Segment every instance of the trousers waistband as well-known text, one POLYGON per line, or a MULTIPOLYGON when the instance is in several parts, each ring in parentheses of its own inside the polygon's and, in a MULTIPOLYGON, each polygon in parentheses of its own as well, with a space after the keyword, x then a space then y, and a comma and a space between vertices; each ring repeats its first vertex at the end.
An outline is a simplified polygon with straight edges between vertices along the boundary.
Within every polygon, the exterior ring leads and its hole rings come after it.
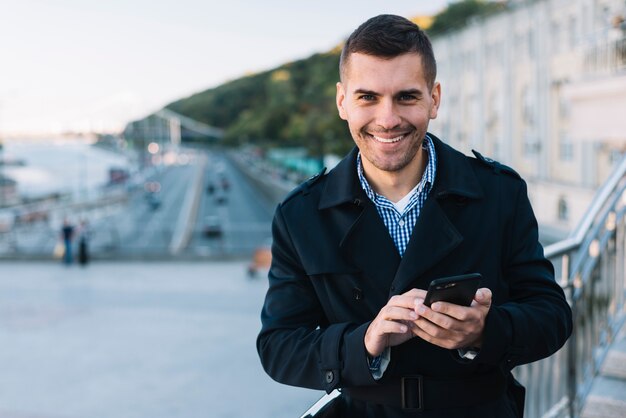
POLYGON ((416 411, 446 409, 465 407, 476 405, 497 399, 506 392, 506 377, 497 370, 491 373, 474 376, 446 379, 415 375, 406 376, 376 385, 344 388, 342 392, 350 398, 370 403, 392 406, 416 411))

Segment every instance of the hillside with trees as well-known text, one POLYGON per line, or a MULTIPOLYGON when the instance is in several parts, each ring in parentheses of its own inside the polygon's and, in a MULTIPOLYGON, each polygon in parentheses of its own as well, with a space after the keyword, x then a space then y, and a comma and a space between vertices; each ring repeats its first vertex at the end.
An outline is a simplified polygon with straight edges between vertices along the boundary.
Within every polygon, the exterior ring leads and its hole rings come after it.
MULTIPOLYGON (((306 146, 312 155, 331 153, 343 154, 353 146, 346 123, 338 117, 335 102, 336 83, 338 79, 340 46, 328 52, 316 54, 308 58, 288 63, 267 71, 242 77, 167 105, 169 109, 197 120, 225 130, 225 143, 229 145, 252 144, 266 146, 306 146)), ((465 0, 453 3, 433 18, 417 17, 413 20, 423 27, 432 23, 426 30, 432 37, 444 33, 449 29, 458 29, 467 23, 472 16, 483 16, 504 8, 504 2, 465 0)))
POLYGON ((335 103, 335 85, 338 80, 339 48, 329 52, 316 54, 308 58, 288 63, 271 70, 243 77, 170 104, 167 108, 208 124, 225 129, 225 143, 233 145, 252 143, 270 146, 275 145, 286 146, 305 145, 315 155, 321 152, 343 152, 351 146, 350 136, 345 123, 338 118, 335 103))

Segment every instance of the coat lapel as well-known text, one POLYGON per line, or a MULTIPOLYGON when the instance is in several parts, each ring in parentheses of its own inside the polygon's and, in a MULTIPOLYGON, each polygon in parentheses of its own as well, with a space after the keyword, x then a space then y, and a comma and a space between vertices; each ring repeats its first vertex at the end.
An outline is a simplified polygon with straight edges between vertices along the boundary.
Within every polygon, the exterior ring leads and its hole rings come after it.
POLYGON ((347 258, 351 259, 358 268, 365 273, 366 277, 374 281, 376 285, 388 289, 395 275, 401 260, 400 256, 391 237, 375 207, 370 201, 365 201, 360 215, 346 232, 340 244, 340 249, 347 258))
POLYGON ((383 286, 388 289, 400 262, 400 257, 391 237, 375 207, 361 188, 356 171, 356 157, 359 149, 354 148, 350 154, 343 160, 327 175, 327 180, 319 204, 319 210, 332 210, 338 232, 342 238, 340 242, 340 250, 346 259, 350 260, 369 279, 377 286, 383 286))
POLYGON ((433 141, 437 155, 437 165, 435 182, 415 225, 412 234, 393 281, 394 293, 402 293, 413 287, 427 288, 428 283, 418 283, 420 276, 447 256, 463 241, 463 237, 454 224, 455 219, 450 217, 446 212, 443 204, 446 199, 461 197, 465 199, 479 199, 483 197, 483 192, 466 156, 446 145, 433 135, 429 134, 433 141))
POLYGON ((394 294, 403 293, 426 271, 440 261, 457 247, 463 240, 462 236, 447 217, 436 199, 428 198, 415 225, 410 239, 394 279, 393 284, 395 290, 394 294))

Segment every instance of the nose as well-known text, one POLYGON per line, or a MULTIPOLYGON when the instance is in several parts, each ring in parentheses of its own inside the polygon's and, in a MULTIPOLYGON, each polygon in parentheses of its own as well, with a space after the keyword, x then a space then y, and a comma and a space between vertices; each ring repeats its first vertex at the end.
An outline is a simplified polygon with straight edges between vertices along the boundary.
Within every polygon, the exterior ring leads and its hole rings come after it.
POLYGON ((390 130, 396 127, 401 124, 401 118, 399 115, 396 107, 392 100, 384 100, 379 103, 377 111, 376 118, 376 124, 383 129, 390 130))

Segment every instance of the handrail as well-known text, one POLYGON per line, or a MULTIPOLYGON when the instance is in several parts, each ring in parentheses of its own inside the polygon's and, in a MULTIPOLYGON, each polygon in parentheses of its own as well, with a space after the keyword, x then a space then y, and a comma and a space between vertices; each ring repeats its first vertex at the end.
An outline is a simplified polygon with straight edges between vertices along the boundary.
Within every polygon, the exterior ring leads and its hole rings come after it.
POLYGON ((589 230, 593 222, 596 218, 604 205, 608 199, 613 193, 626 173, 626 154, 616 169, 612 173, 600 189, 596 192, 591 205, 587 210, 585 214, 575 229, 570 233, 568 237, 560 241, 545 247, 545 255, 548 258, 573 249, 582 244, 586 234, 589 230))

